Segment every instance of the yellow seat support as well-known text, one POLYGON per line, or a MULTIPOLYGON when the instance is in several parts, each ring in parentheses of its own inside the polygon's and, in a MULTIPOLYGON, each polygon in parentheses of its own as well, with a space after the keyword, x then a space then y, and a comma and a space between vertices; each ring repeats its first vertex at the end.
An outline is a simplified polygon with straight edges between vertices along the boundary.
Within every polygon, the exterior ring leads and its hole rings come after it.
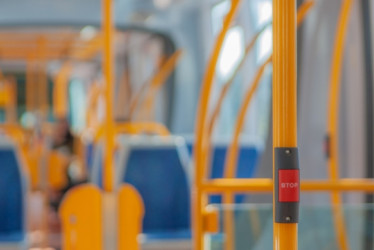
POLYGON ((100 191, 96 186, 89 184, 76 187, 69 191, 62 202, 59 213, 62 224, 62 233, 63 237, 62 244, 63 250, 103 250, 102 225, 102 196, 100 191))
POLYGON ((118 223, 118 250, 140 250, 138 239, 138 235, 142 232, 142 222, 144 215, 144 206, 142 198, 134 187, 130 185, 122 185, 118 192, 118 223))

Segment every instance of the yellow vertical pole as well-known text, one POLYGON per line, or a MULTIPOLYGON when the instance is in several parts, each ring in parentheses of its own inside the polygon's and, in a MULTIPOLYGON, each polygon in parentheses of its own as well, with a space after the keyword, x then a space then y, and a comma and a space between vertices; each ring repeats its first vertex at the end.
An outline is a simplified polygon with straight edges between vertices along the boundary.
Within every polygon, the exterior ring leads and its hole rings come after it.
MULTIPOLYGON (((328 166, 328 173, 330 180, 339 180, 339 139, 338 141, 339 133, 338 125, 339 119, 339 101, 342 65, 347 29, 348 22, 353 2, 353 0, 345 0, 342 4, 336 34, 331 68, 328 115, 327 120, 327 134, 329 138, 329 153, 327 162, 328 166)), ((349 244, 347 243, 344 215, 341 206, 342 202, 341 195, 337 192, 334 191, 331 198, 332 200, 335 228, 340 249, 344 250, 348 249, 349 244)))
POLYGON ((53 112, 55 117, 61 119, 66 118, 68 114, 68 97, 69 77, 72 70, 72 66, 70 62, 65 62, 62 66, 60 70, 55 78, 53 89, 53 112))
MULTIPOLYGON (((296 50, 297 45, 296 34, 296 0, 273 0, 273 94, 273 148, 297 147, 297 79, 296 75, 297 71, 296 50)), ((278 223, 274 221, 273 244, 274 250, 298 250, 297 229, 297 223, 278 223)), ((273 202, 273 208, 275 208, 275 193, 276 189, 274 187, 273 202)), ((273 176, 275 176, 275 160, 273 163, 273 176)))
POLYGON ((104 72, 105 82, 106 86, 105 91, 106 114, 105 123, 105 160, 103 176, 103 186, 105 191, 109 192, 113 190, 113 172, 114 168, 113 164, 114 142, 114 132, 113 109, 113 83, 114 79, 113 74, 113 37, 113 18, 112 14, 113 8, 113 0, 102 0, 103 9, 102 26, 103 34, 104 38, 103 49, 103 63, 102 67, 104 72))
POLYGON ((29 55, 27 59, 26 66, 26 80, 25 84, 26 100, 26 110, 29 112, 35 108, 34 97, 34 92, 35 94, 34 87, 35 89, 34 69, 34 57, 33 55, 29 55))
POLYGON ((39 58, 38 79, 37 77, 38 85, 38 106, 44 119, 48 116, 48 79, 46 65, 47 56, 46 50, 47 42, 46 40, 43 36, 38 39, 38 52, 39 58))

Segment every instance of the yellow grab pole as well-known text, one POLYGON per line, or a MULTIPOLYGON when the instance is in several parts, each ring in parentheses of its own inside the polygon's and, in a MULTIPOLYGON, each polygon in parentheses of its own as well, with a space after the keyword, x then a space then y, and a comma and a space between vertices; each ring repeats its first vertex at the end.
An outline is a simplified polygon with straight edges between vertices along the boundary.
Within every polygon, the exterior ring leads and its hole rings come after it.
POLYGON ((54 116, 57 118, 66 118, 68 113, 68 95, 69 77, 72 70, 72 66, 69 62, 65 62, 62 66, 55 79, 55 81, 53 91, 53 106, 54 116))
MULTIPOLYGON (((277 148, 297 148, 297 81, 296 77, 297 71, 296 46, 297 46, 296 31, 296 0, 273 0, 273 141, 274 157, 277 148)), ((298 250, 297 229, 297 223, 278 223, 275 219, 277 211, 276 210, 277 203, 276 196, 277 189, 274 184, 273 195, 274 230, 273 239, 273 244, 274 250, 298 250)), ((278 169, 276 167, 279 163, 273 160, 273 182, 277 182, 276 178, 278 169)))
POLYGON ((45 120, 48 114, 48 81, 47 68, 46 70, 47 64, 47 50, 46 45, 47 47, 47 41, 45 37, 41 36, 38 40, 38 55, 39 59, 38 68, 38 76, 37 80, 38 90, 38 107, 40 110, 42 115, 45 120))
MULTIPOLYGON (((254 80, 249 90, 245 95, 243 103, 240 108, 238 117, 236 122, 235 127, 233 138, 229 148, 228 149, 226 155, 225 168, 224 166, 225 174, 225 178, 235 178, 237 161, 238 156, 239 144, 239 140, 240 134, 244 125, 245 120, 245 116, 250 106, 251 101, 253 97, 254 93, 258 87, 259 83, 267 65, 271 62, 271 55, 261 66, 258 71, 254 80)), ((297 15, 297 24, 299 27, 304 20, 307 14, 311 9, 314 5, 314 1, 309 1, 304 3, 299 7, 297 15)))
POLYGON ((114 138, 114 123, 112 114, 113 110, 113 84, 114 80, 113 73, 113 29, 113 21, 112 10, 113 0, 102 0, 103 9, 102 26, 104 39, 103 48, 103 65, 102 65, 104 73, 106 87, 105 90, 105 103, 106 107, 105 111, 105 159, 103 179, 103 186, 105 191, 110 192, 113 190, 114 163, 113 158, 114 149, 115 145, 114 138))
POLYGON ((32 109, 34 109, 35 104, 34 101, 34 93, 33 88, 35 88, 34 73, 33 69, 34 67, 34 63, 33 56, 30 55, 27 59, 26 64, 26 81, 25 85, 26 93, 26 109, 29 113, 32 109))
MULTIPOLYGON (((351 7, 352 9, 353 0, 345 0, 342 4, 336 34, 333 55, 331 66, 330 86, 329 93, 329 102, 327 122, 328 152, 328 157, 327 161, 328 167, 328 173, 330 180, 335 180, 339 179, 339 139, 338 141, 339 133, 338 125, 339 119, 339 100, 341 79, 341 75, 343 56, 346 38, 347 28, 351 7)), ((337 192, 333 192, 331 199, 333 207, 335 228, 340 249, 345 250, 349 248, 348 240, 346 237, 346 231, 343 212, 341 207, 342 201, 340 194, 337 192)))
POLYGON ((206 138, 207 126, 207 120, 208 106, 211 88, 213 84, 217 62, 224 39, 238 9, 240 0, 231 0, 231 7, 223 23, 223 28, 218 36, 211 56, 208 62, 207 70, 206 70, 202 84, 198 111, 196 123, 196 140, 194 160, 195 162, 195 175, 192 193, 193 197, 193 228, 194 250, 203 250, 203 226, 204 208, 207 202, 206 195, 202 192, 201 185, 204 178, 204 174, 206 166, 207 152, 208 151, 206 138))

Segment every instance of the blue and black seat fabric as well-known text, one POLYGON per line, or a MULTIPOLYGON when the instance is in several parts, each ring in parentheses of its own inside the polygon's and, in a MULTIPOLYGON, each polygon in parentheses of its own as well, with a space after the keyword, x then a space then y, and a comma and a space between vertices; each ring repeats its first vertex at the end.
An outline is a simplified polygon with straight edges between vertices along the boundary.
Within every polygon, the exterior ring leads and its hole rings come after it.
POLYGON ((21 244, 24 243, 26 237, 25 224, 25 197, 26 193, 25 184, 25 179, 20 163, 15 146, 5 137, 0 135, 0 167, 1 171, 0 180, 0 250, 3 245, 21 244))
POLYGON ((140 193, 144 202, 145 208, 145 215, 143 223, 143 231, 148 240, 182 238, 190 238, 190 182, 188 166, 189 160, 187 149, 183 139, 181 138, 171 138, 158 141, 155 143, 147 141, 147 139, 131 141, 122 140, 125 157, 123 157, 120 174, 120 182, 132 184, 140 193))

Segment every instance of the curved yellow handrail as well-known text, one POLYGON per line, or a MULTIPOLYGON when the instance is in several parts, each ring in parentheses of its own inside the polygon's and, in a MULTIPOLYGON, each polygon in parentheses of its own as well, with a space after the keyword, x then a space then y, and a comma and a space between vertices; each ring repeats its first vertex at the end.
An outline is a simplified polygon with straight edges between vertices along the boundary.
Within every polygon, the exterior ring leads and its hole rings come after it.
MULTIPOLYGON (((329 156, 327 161, 328 169, 328 173, 330 180, 339 180, 339 139, 338 141, 339 131, 338 125, 339 117, 339 100, 342 65, 347 29, 351 8, 352 10, 353 0, 345 0, 342 4, 335 39, 333 56, 331 64, 330 89, 329 90, 329 103, 327 121, 327 134, 329 138, 330 145, 329 146, 329 156)), ((344 215, 341 207, 342 201, 341 195, 337 192, 332 192, 332 199, 335 228, 340 249, 345 250, 349 249, 348 239, 345 237, 346 233, 346 229, 344 219, 344 215)))
POLYGON ((171 55, 161 67, 160 69, 152 78, 149 85, 143 85, 133 100, 130 105, 129 114, 130 120, 133 120, 136 109, 144 103, 147 104, 152 103, 153 98, 155 95, 155 93, 166 81, 175 68, 181 57, 184 51, 180 50, 177 50, 171 55), (141 98, 146 90, 145 97, 142 102, 141 98))
POLYGON ((240 0, 232 0, 230 9, 224 20, 222 29, 218 36, 204 76, 200 95, 199 106, 196 123, 196 148, 194 158, 196 171, 195 172, 193 196, 193 204, 194 208, 193 210, 194 222, 193 226, 194 230, 193 234, 194 242, 194 250, 203 250, 203 217, 204 215, 203 211, 207 201, 206 196, 202 191, 201 186, 204 179, 205 168, 207 167, 207 156, 208 152, 207 141, 207 121, 208 105, 210 97, 210 94, 215 74, 215 70, 223 43, 227 32, 239 8, 240 0))
POLYGON ((305 19, 307 15, 311 9, 315 5, 315 1, 313 0, 308 0, 310 1, 305 2, 298 8, 297 15, 297 26, 300 26, 301 24, 305 19))

